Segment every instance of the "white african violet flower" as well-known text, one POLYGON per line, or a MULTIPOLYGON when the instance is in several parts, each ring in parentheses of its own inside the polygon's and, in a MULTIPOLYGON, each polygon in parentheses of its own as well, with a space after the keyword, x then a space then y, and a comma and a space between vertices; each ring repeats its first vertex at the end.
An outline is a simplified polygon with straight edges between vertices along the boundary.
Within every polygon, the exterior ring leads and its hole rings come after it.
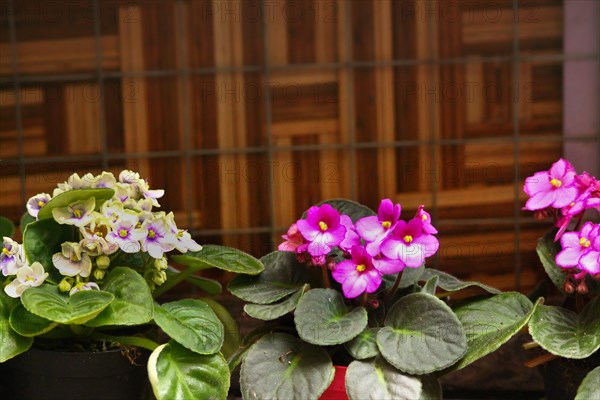
POLYGON ((142 194, 144 198, 150 200, 154 207, 160 207, 160 205, 156 199, 163 197, 164 193, 164 189, 150 190, 148 183, 144 179, 140 179, 138 183, 138 187, 142 194))
POLYGON ((80 291, 93 290, 99 290, 99 287, 96 283, 92 282, 81 282, 72 287, 72 288, 69 292, 70 296, 80 291))
POLYGON ((120 173, 118 178, 121 183, 135 184, 136 183, 140 180, 140 176, 139 173, 129 170, 122 170, 120 173))
POLYGON ((99 175, 94 178, 92 185, 93 188, 112 188, 114 187, 116 183, 116 179, 112 173, 110 172, 104 171, 99 175))
POLYGON ((64 242, 61 246, 61 252, 54 254, 52 260, 54 265, 62 275, 71 277, 79 275, 83 277, 87 277, 90 275, 92 268, 92 263, 90 257, 84 252, 82 247, 79 243, 73 242, 64 242))
POLYGON ((179 229, 176 225, 173 212, 169 212, 166 216, 167 221, 169 228, 171 232, 176 238, 175 247, 179 252, 185 253, 188 251, 200 251, 202 248, 202 246, 192 239, 191 236, 187 230, 179 229))
POLYGON ((48 276, 43 267, 39 262, 34 262, 31 266, 25 265, 18 269, 16 273, 16 278, 8 285, 4 289, 6 294, 14 298, 20 297, 25 290, 31 287, 36 287, 41 285, 48 276))
POLYGON ((146 211, 150 212, 152 211, 153 203, 152 199, 143 198, 143 199, 138 200, 137 205, 137 209, 140 211, 146 211))
POLYGON ((91 188, 94 177, 92 174, 88 173, 81 177, 76 173, 75 173, 69 177, 66 182, 68 186, 72 189, 84 189, 91 188))
POLYGON ((76 225, 78 228, 88 224, 94 218, 95 198, 91 197, 86 200, 75 202, 66 207, 56 208, 52 209, 52 217, 60 224, 76 225))
POLYGON ((111 200, 103 203, 101 208, 101 212, 104 217, 108 219, 109 223, 113 225, 117 223, 121 216, 124 212, 123 204, 119 201, 115 200, 111 200))
POLYGON ((117 244, 121 250, 127 253, 134 253, 140 251, 140 241, 146 237, 147 231, 143 229, 136 228, 138 221, 138 217, 136 214, 129 211, 124 211, 118 221, 113 225, 112 230, 107 236, 107 242, 117 244))
POLYGON ((92 256, 98 256, 102 254, 110 255, 117 251, 120 247, 116 244, 107 242, 106 238, 111 229, 111 221, 102 214, 95 212, 95 217, 90 223, 90 224, 80 228, 83 239, 80 243, 83 248, 84 248, 85 252, 92 256))
POLYGON ((146 237, 142 240, 142 249, 150 254, 154 258, 163 258, 163 253, 171 251, 175 248, 175 236, 171 233, 164 213, 157 213, 153 219, 146 219, 142 224, 141 228, 147 231, 146 237))
POLYGON ((15 275, 18 269, 24 265, 25 263, 21 245, 14 241, 8 237, 3 237, 3 244, 2 249, 0 255, 0 269, 4 276, 15 275))
POLYGON ((30 198, 27 203, 26 206, 28 212, 32 217, 37 218, 39 212, 42 207, 52 198, 49 194, 45 193, 40 193, 30 198))
POLYGON ((137 195, 135 189, 131 185, 122 183, 116 183, 114 187, 115 193, 114 198, 122 202, 126 202, 129 198, 137 200, 137 195))

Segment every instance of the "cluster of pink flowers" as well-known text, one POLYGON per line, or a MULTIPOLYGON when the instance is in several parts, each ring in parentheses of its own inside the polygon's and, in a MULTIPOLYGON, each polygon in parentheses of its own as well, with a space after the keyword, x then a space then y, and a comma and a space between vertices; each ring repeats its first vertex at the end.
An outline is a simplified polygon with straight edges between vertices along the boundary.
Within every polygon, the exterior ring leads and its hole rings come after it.
POLYGON ((583 215, 589 209, 600 211, 600 181, 586 172, 578 175, 573 166, 567 161, 561 158, 553 164, 550 170, 538 172, 525 180, 524 190, 530 197, 525 205, 525 209, 535 211, 537 216, 544 217, 550 215, 554 217, 556 225, 559 229, 554 239, 561 242, 562 250, 556 257, 556 263, 561 267, 567 269, 575 269, 574 278, 578 280, 583 278, 586 274, 596 275, 600 274, 600 224, 586 223, 580 228, 583 215), (572 220, 576 221, 574 231, 565 233, 572 220))
POLYGON ((306 219, 300 219, 290 227, 279 250, 295 252, 301 262, 307 262, 312 265, 331 268, 334 280, 341 284, 344 295, 348 298, 354 298, 365 292, 372 293, 379 289, 384 274, 395 274, 407 268, 418 268, 438 250, 439 242, 434 235, 438 231, 432 226, 430 215, 420 206, 414 218, 407 222, 400 219, 401 205, 393 203, 390 199, 383 199, 380 204, 377 215, 365 217, 353 223, 348 215, 341 214, 329 204, 311 207, 308 211, 306 219), (335 263, 332 251, 337 247, 343 252, 345 260, 335 263))

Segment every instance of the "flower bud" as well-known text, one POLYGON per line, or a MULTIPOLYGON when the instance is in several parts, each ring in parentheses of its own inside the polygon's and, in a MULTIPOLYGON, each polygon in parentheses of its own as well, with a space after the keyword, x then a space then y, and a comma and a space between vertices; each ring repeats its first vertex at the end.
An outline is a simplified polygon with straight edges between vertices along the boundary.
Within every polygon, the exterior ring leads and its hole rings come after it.
POLYGON ((158 259, 157 258, 154 262, 154 267, 159 271, 163 271, 167 269, 168 268, 168 264, 167 259, 163 257, 164 258, 158 259))
POLYGON ((570 294, 574 293, 575 289, 575 287, 569 280, 565 281, 563 289, 566 293, 570 294))
POLYGON ((72 286, 71 279, 69 278, 65 278, 59 283, 58 287, 61 292, 67 292, 71 290, 72 286))
POLYGON ((98 268, 103 269, 103 270, 108 268, 110 264, 110 259, 106 255, 102 255, 96 258, 96 263, 98 267, 98 268))
POLYGON ((375 310, 376 309, 378 309, 380 305, 380 302, 377 300, 370 300, 369 303, 370 307, 375 310))
POLYGON ((165 272, 163 271, 155 271, 155 273, 153 275, 152 280, 155 284, 159 286, 163 284, 167 280, 167 276, 165 272))
POLYGON ((96 280, 100 280, 104 279, 106 272, 105 270, 100 269, 96 269, 95 271, 94 269, 93 275, 96 280))
POLYGON ((584 281, 582 281, 577 285, 576 290, 578 294, 583 295, 587 294, 589 291, 588 287, 587 286, 584 281))

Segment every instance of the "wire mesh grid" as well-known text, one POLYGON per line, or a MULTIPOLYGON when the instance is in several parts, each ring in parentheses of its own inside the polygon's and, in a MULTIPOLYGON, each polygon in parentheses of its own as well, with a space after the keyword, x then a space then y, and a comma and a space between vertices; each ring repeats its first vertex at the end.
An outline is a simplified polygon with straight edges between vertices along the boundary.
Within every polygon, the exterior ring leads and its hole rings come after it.
MULTIPOLYGON (((514 225, 514 286, 518 291, 521 287, 521 228, 522 222, 520 193, 523 176, 520 167, 520 147, 526 143, 571 142, 597 144, 600 131, 587 135, 573 135, 551 134, 531 136, 522 136, 518 99, 512 99, 512 136, 490 137, 443 138, 435 134, 436 127, 440 122, 436 115, 434 102, 430 102, 427 138, 387 141, 357 141, 354 121, 356 117, 354 84, 356 71, 387 67, 409 67, 426 66, 432 83, 437 79, 434 67, 445 65, 467 65, 473 61, 468 57, 447 57, 435 56, 434 14, 427 14, 429 56, 414 59, 360 60, 353 55, 353 7, 350 1, 342 2, 338 13, 346 20, 342 39, 347 50, 337 62, 318 63, 274 64, 270 62, 270 26, 266 18, 262 19, 261 40, 263 48, 262 61, 257 65, 224 66, 195 68, 190 63, 189 46, 185 41, 185 23, 176 26, 178 67, 172 68, 125 71, 108 71, 103 68, 102 31, 99 0, 90 0, 96 54, 96 70, 92 73, 68 73, 23 75, 19 69, 18 50, 19 39, 16 18, 17 1, 9 0, 6 4, 12 75, 0 77, 0 87, 13 87, 16 99, 14 106, 18 157, 1 161, 5 168, 17 167, 20 184, 20 200, 23 205, 27 199, 26 184, 27 166, 45 163, 63 163, 96 160, 105 170, 115 161, 174 158, 183 160, 186 171, 190 171, 195 157, 250 154, 265 155, 271 177, 273 173, 274 158, 278 153, 334 150, 344 152, 348 158, 348 177, 350 198, 358 199, 357 167, 356 152, 362 150, 427 146, 431 164, 438 164, 439 146, 473 144, 513 144, 514 201, 512 218, 471 218, 467 221, 460 218, 439 218, 439 193, 436 185, 431 185, 428 198, 422 198, 431 211, 432 217, 438 224, 471 225, 514 225), (258 146, 236 146, 229 148, 193 148, 190 108, 192 100, 186 90, 179 91, 179 117, 182 122, 183 144, 182 149, 119 153, 111 153, 108 148, 108 141, 104 95, 106 79, 141 78, 178 78, 187 86, 193 77, 221 73, 258 73, 266 85, 263 101, 266 142, 258 146), (100 102, 100 152, 93 154, 67 154, 26 157, 21 89, 28 84, 74 82, 93 82, 99 87, 100 102), (276 145, 273 139, 272 91, 268 85, 274 73, 312 70, 345 71, 348 127, 343 143, 296 144, 287 146, 276 145)), ((598 64, 600 49, 584 53, 528 54, 520 51, 519 19, 514 17, 512 24, 512 40, 510 52, 502 55, 482 55, 477 61, 483 64, 496 63, 510 64, 512 85, 519 85, 520 64, 524 62, 538 62, 561 63, 568 61, 594 61, 598 64)), ((272 183, 268 185, 267 201, 270 217, 256 227, 193 229, 193 235, 201 237, 206 236, 268 234, 272 238, 287 228, 278 225, 274 217, 274 210, 277 200, 272 183)), ((187 226, 193 227, 195 200, 192 190, 192 173, 186 173, 183 181, 186 187, 184 192, 187 226)), ((187 0, 176 0, 176 12, 180 21, 184 21, 187 0)), ((262 15, 268 15, 269 2, 260 1, 262 15)), ((520 1, 512 0, 513 15, 519 14, 520 1)), ((423 0, 420 5, 434 7, 432 0, 423 0)), ((433 181, 439 181, 435 167, 431 172, 433 181)))

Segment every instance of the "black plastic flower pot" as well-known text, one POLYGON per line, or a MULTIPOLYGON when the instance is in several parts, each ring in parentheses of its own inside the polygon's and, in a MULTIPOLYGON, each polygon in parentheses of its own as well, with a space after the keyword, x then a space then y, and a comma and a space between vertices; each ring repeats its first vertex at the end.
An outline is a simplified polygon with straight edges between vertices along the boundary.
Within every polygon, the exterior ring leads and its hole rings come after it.
POLYGON ((50 399, 75 400, 85 399, 90 400, 133 400, 147 398, 148 392, 146 365, 149 354, 145 352, 133 360, 118 350, 112 350, 101 352, 67 352, 32 349, 6 362, 2 367, 2 383, 0 392, 3 398, 30 400, 50 399))

